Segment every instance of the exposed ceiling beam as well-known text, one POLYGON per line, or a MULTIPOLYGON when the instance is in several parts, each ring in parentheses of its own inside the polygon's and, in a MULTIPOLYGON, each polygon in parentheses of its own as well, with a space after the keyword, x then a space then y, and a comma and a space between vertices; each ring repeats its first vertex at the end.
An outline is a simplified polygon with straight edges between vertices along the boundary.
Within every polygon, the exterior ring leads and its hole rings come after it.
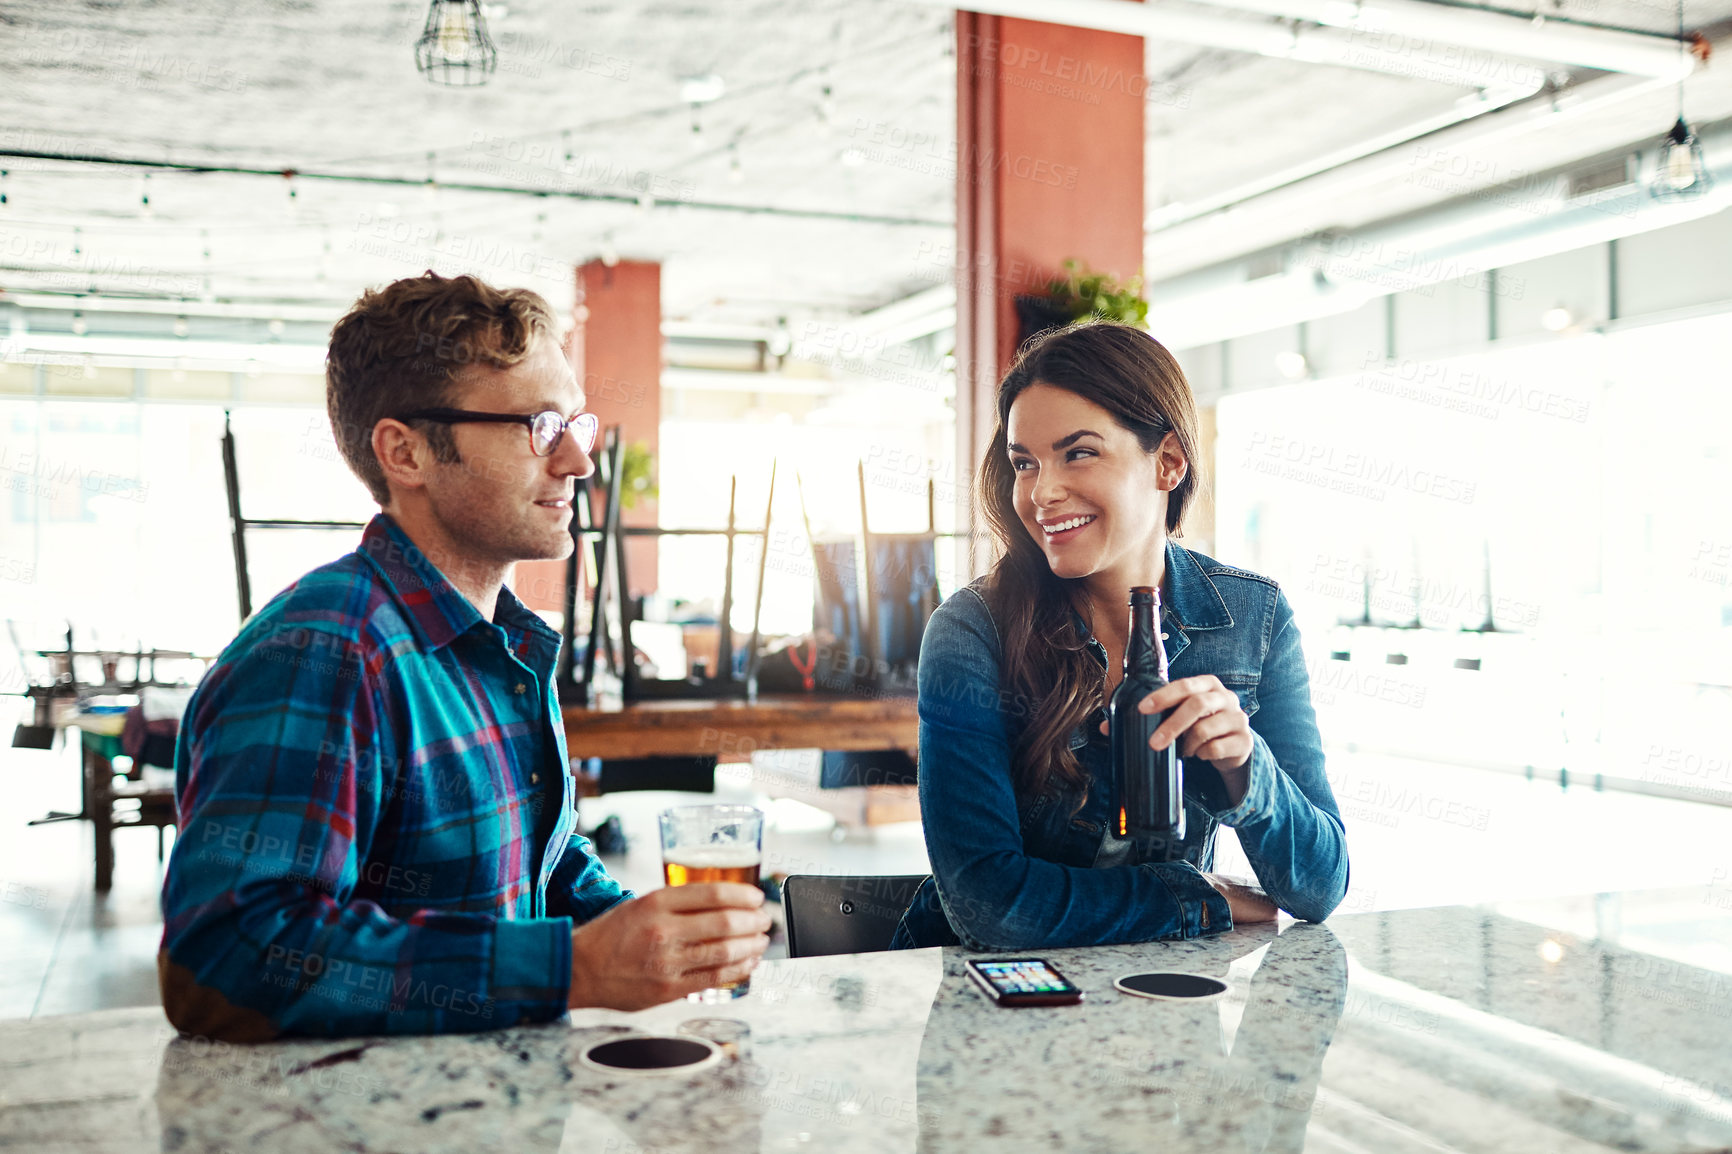
POLYGON ((1505 88, 1494 93, 1488 90, 1462 97, 1449 108, 1372 137, 1363 138, 1342 147, 1315 154, 1296 164, 1195 200, 1173 202, 1148 212, 1144 226, 1151 231, 1171 228, 1210 215, 1412 141, 1477 118, 1531 96, 1539 90, 1534 88, 1505 88))
POLYGON ((1673 79, 1688 74, 1692 66, 1676 39, 1668 36, 1585 26, 1539 16, 1530 18, 1425 0, 1203 0, 1215 6, 1285 18, 1300 19, 1358 32, 1365 51, 1403 52, 1410 58, 1426 42, 1475 48, 1498 55, 1511 55, 1579 67, 1673 79))
POLYGON ((1710 173, 1717 185, 1707 195, 1685 200, 1655 200, 1640 179, 1584 196, 1573 196, 1567 170, 1523 179, 1518 197, 1469 197, 1408 217, 1294 244, 1285 255, 1286 273, 1245 281, 1242 262, 1224 264, 1162 285, 1150 304, 1149 327, 1176 348, 1189 348, 1348 311, 1373 298, 1451 280, 1470 282, 1486 272, 1698 219, 1732 207, 1732 128, 1703 134, 1710 173))
MULTIPOLYGON (((1457 52, 1417 56, 1411 51, 1390 51, 1359 29, 1310 24, 1311 17, 1286 12, 1282 20, 1266 22, 1221 12, 1177 11, 1161 4, 1127 3, 1122 0, 1066 0, 1062 7, 1047 0, 978 0, 967 7, 971 11, 1088 28, 1306 62, 1389 74, 1469 88, 1512 85, 1535 86, 1544 80, 1545 69, 1504 49, 1488 52, 1442 36, 1437 39, 1460 46, 1457 52)), ((950 7, 944 0, 919 0, 935 6, 950 7)), ((1527 27, 1525 22, 1506 17, 1511 22, 1527 27)))
POLYGON ((29 333, 0 343, 0 359, 15 363, 73 363, 84 357, 96 358, 100 363, 131 364, 158 362, 164 366, 235 371, 254 368, 314 374, 323 373, 326 350, 324 344, 260 344, 226 341, 119 337, 42 333, 29 333))
MULTIPOLYGON (((1327 214, 1346 197, 1390 181, 1403 179, 1414 171, 1414 157, 1405 150, 1390 148, 1286 186, 1236 201, 1226 209, 1149 233, 1149 275, 1163 281, 1283 242, 1318 228, 1313 218, 1327 214)), ((1663 79, 1618 74, 1601 76, 1566 89, 1551 100, 1534 100, 1424 137, 1430 156, 1476 158, 1495 145, 1506 145, 1537 133, 1557 131, 1570 122, 1601 115, 1619 105, 1669 86, 1663 79)), ((1485 165, 1487 183, 1491 183, 1492 167, 1485 165)))
POLYGON ((193 300, 111 296, 95 294, 64 295, 0 290, 0 304, 12 304, 25 309, 118 313, 132 313, 334 323, 346 310, 345 306, 335 305, 329 307, 261 302, 208 302, 193 300))
POLYGON ((299 180, 443 190, 542 199, 587 201, 656 209, 680 208, 698 211, 798 219, 898 226, 951 228, 951 221, 926 218, 759 204, 747 204, 590 189, 538 188, 470 181, 389 175, 344 173, 225 164, 183 162, 144 157, 72 153, 26 149, 0 148, 0 158, 46 161, 78 165, 106 166, 203 175, 217 174, 264 177, 279 181, 290 176, 299 180))
POLYGON ((956 319, 954 285, 944 284, 918 292, 862 314, 848 321, 846 327, 856 333, 876 338, 885 345, 892 345, 926 336, 954 326, 956 319))

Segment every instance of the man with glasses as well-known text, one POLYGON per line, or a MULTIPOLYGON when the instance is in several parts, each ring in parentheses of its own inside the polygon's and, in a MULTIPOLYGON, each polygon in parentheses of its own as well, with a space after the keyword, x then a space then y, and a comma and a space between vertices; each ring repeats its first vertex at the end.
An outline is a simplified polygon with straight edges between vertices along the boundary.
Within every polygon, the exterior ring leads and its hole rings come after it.
POLYGON ((242 1042, 293 1034, 378 1034, 483 1030, 557 1017, 570 1007, 642 1008, 746 976, 763 953, 769 921, 757 888, 729 883, 661 889, 636 898, 609 876, 577 826, 553 676, 559 636, 504 587, 515 561, 568 557, 575 480, 590 476, 597 423, 557 342, 551 310, 537 294, 429 273, 368 292, 334 328, 327 364, 328 409, 342 454, 381 506, 355 552, 306 574, 248 620, 188 703, 176 756, 180 828, 164 885, 160 985, 168 1018, 184 1032, 242 1042))

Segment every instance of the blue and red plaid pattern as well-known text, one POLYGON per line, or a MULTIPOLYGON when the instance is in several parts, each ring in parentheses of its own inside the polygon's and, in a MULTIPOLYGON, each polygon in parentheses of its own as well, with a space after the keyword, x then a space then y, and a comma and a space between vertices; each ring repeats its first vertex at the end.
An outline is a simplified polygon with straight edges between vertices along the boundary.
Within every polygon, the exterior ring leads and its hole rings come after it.
POLYGON ((558 1017, 568 1005, 571 928, 631 896, 605 870, 576 826, 553 674, 560 638, 505 589, 488 623, 390 519, 381 514, 369 524, 357 551, 302 577, 249 620, 200 684, 184 715, 175 764, 180 822, 162 897, 165 926, 159 962, 163 1001, 171 1021, 187 1032, 244 1041, 294 1034, 432 1033, 489 1029, 558 1017))

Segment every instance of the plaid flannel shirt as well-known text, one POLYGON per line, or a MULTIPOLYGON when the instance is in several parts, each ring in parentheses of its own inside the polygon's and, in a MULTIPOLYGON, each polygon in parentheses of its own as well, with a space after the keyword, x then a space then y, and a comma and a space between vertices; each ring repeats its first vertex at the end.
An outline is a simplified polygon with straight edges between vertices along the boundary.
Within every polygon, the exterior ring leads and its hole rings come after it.
POLYGON ((183 1031, 245 1042, 290 1035, 466 1032, 558 1017, 567 1009, 571 929, 631 896, 608 875, 576 828, 562 724, 552 682, 559 637, 505 589, 490 624, 387 517, 371 521, 356 552, 305 575, 252 617, 208 673, 187 707, 175 757, 179 828, 163 891, 164 934, 158 962, 163 1005, 183 1031))

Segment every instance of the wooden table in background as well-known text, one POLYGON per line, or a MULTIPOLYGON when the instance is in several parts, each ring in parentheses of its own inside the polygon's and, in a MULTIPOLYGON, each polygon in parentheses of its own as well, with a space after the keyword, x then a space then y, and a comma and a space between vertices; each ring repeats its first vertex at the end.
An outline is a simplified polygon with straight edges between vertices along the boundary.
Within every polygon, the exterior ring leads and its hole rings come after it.
MULTIPOLYGON (((637 702, 612 711, 566 705, 563 716, 569 752, 573 758, 716 757, 720 763, 748 762, 755 751, 782 749, 819 749, 833 751, 902 750, 914 758, 918 747, 918 718, 913 697, 858 698, 793 694, 760 696, 757 700, 665 700, 637 702)), ((837 813, 834 802, 848 802, 846 809, 861 809, 859 819, 868 824, 919 818, 915 786, 890 786, 837 790, 793 791, 790 795, 837 813)), ((847 811, 838 813, 845 822, 855 815, 847 811)))

